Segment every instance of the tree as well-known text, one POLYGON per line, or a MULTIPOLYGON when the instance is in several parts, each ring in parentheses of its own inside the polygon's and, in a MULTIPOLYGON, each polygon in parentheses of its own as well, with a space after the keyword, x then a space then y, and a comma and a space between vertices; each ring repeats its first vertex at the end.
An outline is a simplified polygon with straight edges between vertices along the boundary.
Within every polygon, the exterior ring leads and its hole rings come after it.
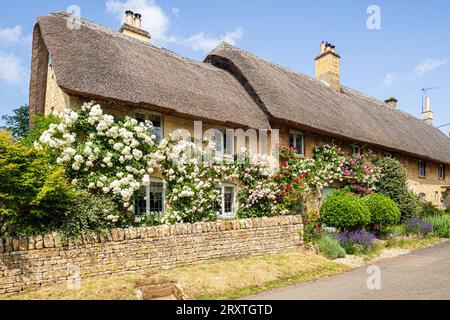
POLYGON ((377 191, 382 194, 394 200, 400 209, 402 217, 410 217, 419 216, 421 209, 421 205, 418 198, 408 187, 408 180, 406 171, 398 160, 387 157, 379 161, 378 165, 382 167, 382 178, 377 183, 377 191))
POLYGON ((29 128, 29 105, 23 105, 17 109, 13 110, 13 115, 4 115, 0 118, 5 121, 6 125, 4 128, 12 132, 13 136, 17 139, 19 139, 27 135, 29 128))

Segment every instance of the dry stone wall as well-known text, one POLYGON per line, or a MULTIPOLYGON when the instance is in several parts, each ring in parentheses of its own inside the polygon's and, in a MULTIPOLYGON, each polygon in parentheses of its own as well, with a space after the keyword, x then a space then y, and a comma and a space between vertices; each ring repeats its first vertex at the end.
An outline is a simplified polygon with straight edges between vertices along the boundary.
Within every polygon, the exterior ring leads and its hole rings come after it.
POLYGON ((204 260, 225 257, 234 258, 251 254, 258 255, 296 248, 302 245, 302 238, 300 234, 303 229, 301 216, 280 216, 226 221, 209 222, 140 228, 115 229, 100 235, 94 234, 79 240, 63 243, 57 233, 41 236, 0 239, 0 295, 38 289, 42 286, 95 276, 129 272, 141 272, 183 266, 204 260))

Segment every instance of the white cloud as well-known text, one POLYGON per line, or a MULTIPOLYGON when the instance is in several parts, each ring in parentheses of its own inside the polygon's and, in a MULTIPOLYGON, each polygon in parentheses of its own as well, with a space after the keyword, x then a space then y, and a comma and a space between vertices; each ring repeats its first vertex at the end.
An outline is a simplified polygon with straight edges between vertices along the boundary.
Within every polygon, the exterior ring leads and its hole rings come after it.
POLYGON ((129 0, 125 1, 113 0, 108 0, 106 3, 106 10, 115 15, 116 19, 122 23, 125 22, 125 10, 131 10, 136 13, 140 13, 143 17, 142 28, 151 33, 153 39, 158 40, 163 40, 166 38, 166 34, 169 28, 170 23, 169 19, 162 9, 152 0, 129 0))
POLYGON ((212 50, 219 44, 224 41, 234 45, 236 41, 242 38, 243 34, 243 30, 241 27, 237 27, 234 31, 227 33, 221 37, 210 37, 206 36, 203 32, 196 34, 184 40, 184 41, 192 50, 197 51, 203 51, 207 52, 212 50))
POLYGON ((402 75, 400 74, 393 73, 389 73, 382 80, 385 87, 389 87, 393 85, 394 83, 399 81, 402 79, 402 75))
MULTIPOLYGON (((106 5, 107 12, 113 14, 120 23, 125 23, 125 10, 131 10, 136 13, 139 13, 143 15, 142 28, 150 32, 153 41, 157 42, 170 43, 186 46, 195 51, 203 51, 207 52, 213 49, 220 43, 224 41, 234 44, 238 40, 242 38, 243 34, 243 29, 237 26, 233 31, 227 32, 222 36, 208 36, 203 32, 199 32, 193 35, 186 37, 181 37, 173 34, 169 34, 170 24, 170 20, 168 16, 160 6, 153 0, 107 0, 106 5)), ((175 17, 179 15, 180 9, 176 7, 172 7, 172 13, 175 17)))
POLYGON ((24 82, 26 77, 25 74, 25 70, 23 65, 21 61, 17 56, 0 51, 0 79, 8 84, 16 85, 20 84, 24 82))
POLYGON ((448 61, 449 62, 450 58, 446 58, 444 59, 428 59, 424 61, 415 67, 412 76, 416 78, 424 76, 427 73, 431 72, 431 71, 443 66, 447 65, 448 61))
POLYGON ((31 44, 31 36, 24 36, 22 32, 22 29, 20 25, 18 25, 12 28, 8 28, 0 29, 0 41, 3 45, 8 44, 32 45, 31 44))

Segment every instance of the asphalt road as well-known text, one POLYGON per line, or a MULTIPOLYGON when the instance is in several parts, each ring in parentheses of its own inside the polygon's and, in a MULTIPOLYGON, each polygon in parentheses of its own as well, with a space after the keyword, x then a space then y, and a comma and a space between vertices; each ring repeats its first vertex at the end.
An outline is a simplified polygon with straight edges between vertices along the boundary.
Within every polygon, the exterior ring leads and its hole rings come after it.
POLYGON ((380 277, 377 279, 377 269, 372 267, 368 272, 368 265, 343 274, 270 291, 255 296, 251 296, 244 299, 269 300, 307 300, 311 299, 334 300, 346 300, 355 299, 359 300, 408 299, 420 300, 437 299, 450 300, 450 240, 435 246, 418 250, 406 255, 376 261, 373 265, 378 267, 380 277), (368 279, 372 289, 368 288, 368 279), (378 283, 380 289, 376 289, 378 283))

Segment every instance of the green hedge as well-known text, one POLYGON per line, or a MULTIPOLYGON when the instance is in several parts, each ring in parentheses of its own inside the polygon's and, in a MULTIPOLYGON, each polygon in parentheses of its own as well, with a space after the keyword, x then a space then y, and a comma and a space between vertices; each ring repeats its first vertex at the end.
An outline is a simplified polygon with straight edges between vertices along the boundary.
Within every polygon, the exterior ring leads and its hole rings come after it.
POLYGON ((381 194, 374 193, 364 199, 367 206, 369 208, 371 220, 372 225, 389 226, 397 225, 400 221, 401 217, 401 213, 396 203, 388 197, 381 194))
POLYGON ((320 210, 321 215, 325 224, 330 227, 334 227, 340 229, 354 229, 366 226, 370 224, 370 212, 364 200, 357 197, 344 191, 334 191, 324 202, 320 210))

